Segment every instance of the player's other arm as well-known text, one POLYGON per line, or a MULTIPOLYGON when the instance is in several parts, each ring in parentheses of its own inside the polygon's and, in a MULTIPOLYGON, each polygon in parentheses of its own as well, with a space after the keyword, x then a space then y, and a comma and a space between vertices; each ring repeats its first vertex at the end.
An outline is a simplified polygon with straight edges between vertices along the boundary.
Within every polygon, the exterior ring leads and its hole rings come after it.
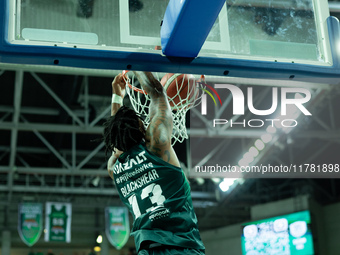
POLYGON ((151 100, 149 108, 150 119, 150 123, 146 131, 146 144, 148 149, 162 159, 167 162, 173 165, 180 167, 178 159, 171 145, 171 138, 173 126, 173 122, 172 115, 170 107, 165 90, 158 80, 154 77, 152 73, 148 72, 134 72, 142 87, 148 94, 151 100))
MULTIPOLYGON (((123 74, 118 74, 115 78, 112 83, 112 93, 111 112, 111 116, 114 116, 119 109, 122 105, 123 99, 125 95, 125 82, 123 76, 123 74)), ((110 177, 113 179, 113 167, 118 157, 120 156, 121 152, 115 152, 113 151, 111 156, 108 161, 107 168, 110 177)))

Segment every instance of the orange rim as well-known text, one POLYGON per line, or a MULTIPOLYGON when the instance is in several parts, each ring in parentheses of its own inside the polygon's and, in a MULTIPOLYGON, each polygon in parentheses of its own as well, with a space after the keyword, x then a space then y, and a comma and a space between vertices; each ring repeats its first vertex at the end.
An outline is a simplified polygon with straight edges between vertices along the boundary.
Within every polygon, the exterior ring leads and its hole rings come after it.
MULTIPOLYGON (((129 87, 135 91, 145 95, 147 95, 147 92, 142 89, 136 87, 130 84, 127 77, 125 75, 130 71, 128 70, 123 70, 122 75, 123 73, 123 77, 126 83, 129 87)), ((201 75, 199 81, 200 82, 205 82, 205 76, 203 75, 201 75)))
POLYGON ((123 78, 126 83, 129 87, 135 91, 145 95, 147 95, 147 92, 146 92, 142 89, 136 87, 130 84, 128 79, 125 75, 130 71, 126 70, 125 70, 121 73, 123 74, 123 78))

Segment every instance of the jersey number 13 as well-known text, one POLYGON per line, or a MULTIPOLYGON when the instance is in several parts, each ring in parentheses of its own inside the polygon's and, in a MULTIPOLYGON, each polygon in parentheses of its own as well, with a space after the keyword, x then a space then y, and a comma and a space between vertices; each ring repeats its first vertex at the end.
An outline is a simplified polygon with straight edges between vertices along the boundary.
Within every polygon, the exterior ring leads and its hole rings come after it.
MULTIPOLYGON (((162 190, 160 185, 152 183, 144 188, 142 191, 140 200, 141 199, 142 200, 149 198, 152 204, 152 206, 146 209, 144 213, 148 212, 152 210, 157 206, 163 205, 165 198, 162 194, 162 190)), ((137 200, 136 193, 127 199, 132 207, 135 218, 138 218, 141 214, 140 208, 137 200)))

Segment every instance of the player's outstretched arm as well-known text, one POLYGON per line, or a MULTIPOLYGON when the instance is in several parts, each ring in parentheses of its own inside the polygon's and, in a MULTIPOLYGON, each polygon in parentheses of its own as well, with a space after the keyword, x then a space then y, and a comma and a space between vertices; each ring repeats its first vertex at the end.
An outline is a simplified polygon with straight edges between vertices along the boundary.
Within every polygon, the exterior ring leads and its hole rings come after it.
POLYGON ((171 110, 165 91, 163 87, 159 81, 154 77, 152 73, 148 72, 134 72, 142 87, 148 94, 151 100, 150 106, 149 107, 150 123, 146 131, 146 144, 149 150, 165 161, 176 166, 180 166, 178 159, 171 145, 171 138, 173 126, 173 122, 171 110))
POLYGON ((126 86, 123 76, 123 74, 118 74, 115 78, 112 83, 112 95, 111 112, 111 116, 115 115, 116 113, 122 105, 125 94, 125 84, 126 86))
MULTIPOLYGON (((123 99, 125 95, 125 85, 126 85, 122 74, 118 74, 115 78, 112 83, 112 93, 111 112, 111 116, 114 116, 119 109, 122 105, 123 99)), ((120 156, 121 152, 115 151, 113 151, 111 156, 108 161, 107 168, 109 174, 112 179, 113 179, 113 167, 118 157, 120 156)))

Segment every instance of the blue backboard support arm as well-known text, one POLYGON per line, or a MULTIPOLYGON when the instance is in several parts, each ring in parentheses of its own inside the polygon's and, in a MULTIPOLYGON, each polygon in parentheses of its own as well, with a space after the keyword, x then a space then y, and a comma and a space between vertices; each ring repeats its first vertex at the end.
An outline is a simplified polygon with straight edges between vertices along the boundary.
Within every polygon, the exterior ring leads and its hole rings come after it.
POLYGON ((225 0, 212 0, 208 1, 204 0, 196 1, 198 0, 170 0, 165 13, 161 29, 161 45, 163 54, 167 56, 186 57, 193 58, 197 56, 201 49, 222 8, 225 3, 225 0))

